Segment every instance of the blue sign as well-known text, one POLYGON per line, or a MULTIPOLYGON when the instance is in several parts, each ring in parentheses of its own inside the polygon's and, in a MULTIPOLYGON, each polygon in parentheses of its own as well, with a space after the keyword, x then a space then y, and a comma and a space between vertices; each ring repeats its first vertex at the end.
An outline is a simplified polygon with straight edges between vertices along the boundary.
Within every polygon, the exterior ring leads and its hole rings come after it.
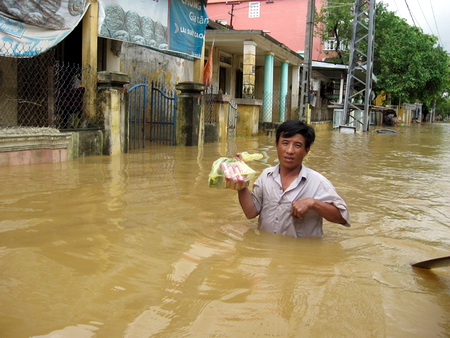
POLYGON ((185 53, 197 58, 201 57, 202 50, 206 26, 208 22, 208 18, 205 7, 202 1, 198 0, 183 0, 179 1, 170 1, 170 50, 178 52, 185 53))

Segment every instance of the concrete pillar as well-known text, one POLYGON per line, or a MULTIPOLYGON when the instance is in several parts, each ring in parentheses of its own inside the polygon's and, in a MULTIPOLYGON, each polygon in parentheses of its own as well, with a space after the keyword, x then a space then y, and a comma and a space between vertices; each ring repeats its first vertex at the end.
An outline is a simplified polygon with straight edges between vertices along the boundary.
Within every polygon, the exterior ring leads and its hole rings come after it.
POLYGON ((256 42, 249 40, 244 41, 243 66, 243 98, 250 99, 254 99, 255 79, 256 52, 256 42))
POLYGON ((281 63, 281 69, 280 90, 280 113, 279 120, 280 122, 284 122, 286 117, 286 112, 287 108, 286 106, 286 102, 288 91, 288 74, 289 62, 286 60, 281 63))
POLYGON ((177 106, 176 129, 176 145, 193 146, 197 146, 199 142, 199 139, 203 137, 202 132, 204 129, 204 121, 201 117, 202 107, 202 93, 205 89, 205 86, 200 83, 194 82, 183 82, 176 85, 177 90, 181 91, 181 93, 177 95, 177 106))
POLYGON ((106 155, 115 155, 128 152, 129 140, 128 94, 123 91, 123 85, 129 83, 130 79, 128 75, 123 73, 107 71, 98 72, 98 90, 97 95, 98 105, 98 109, 97 113, 99 117, 103 116, 104 122, 104 136, 103 153, 106 155))
POLYGON ((341 104, 343 103, 344 87, 344 79, 345 75, 344 72, 341 72, 340 84, 339 95, 339 99, 338 103, 341 104))
POLYGON ((201 58, 197 59, 196 57, 194 60, 194 71, 193 78, 194 82, 201 83, 203 83, 204 66, 205 54, 205 43, 203 43, 201 58))
POLYGON ((90 5, 82 21, 82 65, 83 69, 89 69, 89 71, 83 73, 82 83, 86 90, 84 97, 84 107, 83 114, 90 117, 95 116, 96 110, 95 99, 96 101, 97 69, 97 60, 98 38, 98 0, 93 0, 90 5))
POLYGON ((272 122, 272 113, 273 91, 273 84, 274 62, 274 53, 269 52, 265 55, 264 78, 264 85, 263 110, 263 114, 262 118, 263 122, 272 122))
POLYGON ((289 119, 292 119, 297 118, 297 115, 292 115, 299 107, 299 100, 300 78, 300 66, 296 66, 291 68, 291 79, 292 77, 291 84, 291 103, 289 115, 289 119))

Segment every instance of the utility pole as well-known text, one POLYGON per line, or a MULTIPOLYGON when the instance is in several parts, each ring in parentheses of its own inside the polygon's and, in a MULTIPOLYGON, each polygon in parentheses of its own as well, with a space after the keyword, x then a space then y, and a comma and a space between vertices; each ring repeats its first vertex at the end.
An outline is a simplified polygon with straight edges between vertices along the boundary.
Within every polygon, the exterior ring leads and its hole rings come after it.
POLYGON ((236 5, 240 5, 242 3, 240 2, 234 2, 230 3, 226 2, 226 5, 231 5, 231 12, 228 12, 229 15, 230 13, 230 27, 232 30, 233 26, 234 9, 234 8, 236 5))
POLYGON ((356 0, 355 2, 352 39, 350 47, 350 56, 344 105, 345 125, 358 123, 362 125, 362 131, 368 131, 369 127, 369 113, 372 96, 373 53, 375 16, 375 0, 356 0), (360 106, 357 105, 357 101, 364 96, 364 110, 362 111, 360 106), (365 74, 365 78, 362 79, 356 75, 359 73, 365 74))
POLYGON ((308 108, 310 101, 310 89, 312 66, 312 48, 313 40, 314 22, 315 0, 308 0, 307 18, 306 25, 305 47, 304 52, 304 60, 302 68, 301 90, 300 101, 299 120, 306 122, 308 118, 307 114, 308 108))

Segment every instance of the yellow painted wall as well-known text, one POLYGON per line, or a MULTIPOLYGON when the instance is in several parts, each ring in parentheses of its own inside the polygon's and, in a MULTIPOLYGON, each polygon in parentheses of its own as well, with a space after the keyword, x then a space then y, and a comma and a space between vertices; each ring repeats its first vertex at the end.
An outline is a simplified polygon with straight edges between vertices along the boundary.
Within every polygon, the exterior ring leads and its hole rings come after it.
POLYGON ((314 122, 311 124, 315 131, 326 131, 331 130, 333 129, 333 125, 332 121, 327 121, 325 122, 314 122))
POLYGON ((238 105, 239 117, 236 126, 236 136, 254 136, 258 134, 259 118, 259 106, 249 105, 238 105))

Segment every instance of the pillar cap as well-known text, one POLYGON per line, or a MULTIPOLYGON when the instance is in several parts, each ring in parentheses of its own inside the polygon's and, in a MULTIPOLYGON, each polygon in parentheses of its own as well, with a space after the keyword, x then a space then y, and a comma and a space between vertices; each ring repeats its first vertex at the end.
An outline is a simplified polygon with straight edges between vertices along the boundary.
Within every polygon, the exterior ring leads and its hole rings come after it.
POLYGON ((257 43, 253 40, 244 40, 244 45, 248 45, 257 46, 257 43))
POLYGON ((97 83, 100 85, 122 86, 126 84, 130 83, 130 76, 124 73, 112 71, 101 71, 97 73, 97 83))
POLYGON ((203 84, 195 82, 181 82, 177 84, 175 88, 183 93, 197 93, 205 90, 206 88, 203 84))

